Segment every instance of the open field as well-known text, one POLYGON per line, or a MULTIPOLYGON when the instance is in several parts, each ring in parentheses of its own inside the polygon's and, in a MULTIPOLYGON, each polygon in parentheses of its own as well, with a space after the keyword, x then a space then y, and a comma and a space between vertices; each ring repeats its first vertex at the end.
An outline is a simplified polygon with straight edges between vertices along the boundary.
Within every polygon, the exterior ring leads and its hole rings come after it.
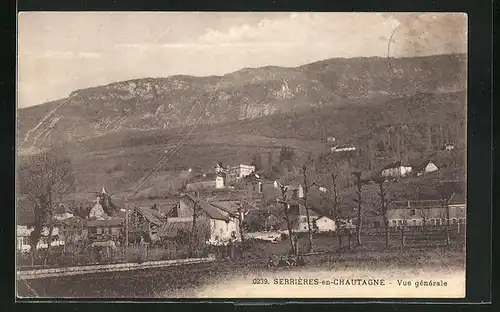
MULTIPOLYGON (((267 259, 256 259, 252 261, 218 262, 203 264, 187 265, 183 267, 150 269, 126 272, 112 272, 26 281, 18 281, 18 295, 22 297, 95 298, 155 298, 205 296, 212 296, 214 290, 237 280, 250 280, 264 276, 304 276, 305 273, 361 278, 370 272, 386 279, 415 276, 428 279, 437 279, 436 272, 454 279, 459 278, 464 272, 465 257, 463 251, 450 248, 429 248, 425 249, 418 249, 378 251, 346 250, 337 253, 325 254, 307 257, 308 266, 304 268, 266 268, 267 259), (212 289, 212 291, 201 294, 205 289, 212 289)), ((226 286, 226 292, 220 291, 219 296, 232 297, 226 286)))

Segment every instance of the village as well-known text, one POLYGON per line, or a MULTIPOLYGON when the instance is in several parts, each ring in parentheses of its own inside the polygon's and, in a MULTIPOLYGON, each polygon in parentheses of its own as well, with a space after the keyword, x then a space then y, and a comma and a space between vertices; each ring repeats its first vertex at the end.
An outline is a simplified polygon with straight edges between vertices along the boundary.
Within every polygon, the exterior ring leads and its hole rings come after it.
MULTIPOLYGON (((225 165, 222 161, 207 168, 187 168, 181 173, 185 180, 177 194, 135 202, 128 202, 108 194, 104 185, 92 203, 61 203, 53 216, 52 229, 44 228, 37 249, 38 259, 31 250, 30 235, 33 230, 29 224, 17 224, 17 248, 21 266, 70 266, 101 263, 140 262, 149 260, 182 259, 205 256, 227 259, 241 258, 243 254, 259 257, 248 245, 265 244, 269 255, 282 254, 303 254, 329 249, 330 245, 340 248, 360 245, 363 235, 378 235, 388 248, 390 238, 395 237, 398 245, 400 231, 427 232, 448 233, 440 239, 449 245, 449 232, 456 236, 465 233, 466 209, 465 193, 457 190, 440 199, 387 198, 383 187, 398 180, 422 178, 436 173, 441 169, 431 160, 409 163, 397 161, 367 173, 357 175, 351 163, 357 148, 353 145, 338 145, 328 137, 329 152, 321 157, 348 164, 343 172, 338 165, 330 172, 323 167, 315 171, 338 179, 337 183, 318 182, 320 174, 314 173, 315 181, 308 180, 306 166, 293 169, 285 159, 279 162, 285 164, 279 173, 271 176, 257 163, 225 165), (358 199, 340 202, 338 188, 343 175, 348 186, 358 186, 358 199), (376 200, 369 204, 361 198, 361 188, 367 185, 380 189, 376 200), (283 246, 273 250, 272 245, 283 246)), ((446 144, 443 153, 453 152, 453 144, 446 144)), ((288 148, 283 148, 282 153, 286 155, 288 148)))

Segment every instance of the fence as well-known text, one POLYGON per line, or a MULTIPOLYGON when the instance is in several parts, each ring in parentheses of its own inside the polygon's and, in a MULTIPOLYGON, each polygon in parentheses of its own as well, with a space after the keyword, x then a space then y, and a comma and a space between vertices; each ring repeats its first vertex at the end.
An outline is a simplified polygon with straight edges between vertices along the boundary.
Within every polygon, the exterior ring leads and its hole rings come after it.
POLYGON ((114 248, 109 246, 97 246, 99 247, 86 246, 77 249, 67 248, 64 246, 58 246, 52 247, 48 256, 45 266, 44 261, 47 254, 47 250, 36 250, 33 265, 31 253, 18 252, 17 257, 17 267, 22 270, 46 267, 65 267, 86 265, 124 263, 129 262, 140 263, 148 261, 171 260, 203 257, 208 254, 208 249, 204 246, 200 246, 191 252, 189 245, 180 247, 176 244, 172 242, 167 242, 161 245, 131 245, 127 248, 120 246, 114 248))

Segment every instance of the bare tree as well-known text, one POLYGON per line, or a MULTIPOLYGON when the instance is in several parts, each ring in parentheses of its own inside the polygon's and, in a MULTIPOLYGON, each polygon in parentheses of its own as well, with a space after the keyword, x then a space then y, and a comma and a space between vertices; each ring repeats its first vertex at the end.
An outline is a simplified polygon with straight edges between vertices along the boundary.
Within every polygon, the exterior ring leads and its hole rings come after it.
POLYGON ((278 186, 280 190, 281 196, 280 201, 283 205, 283 207, 288 233, 289 238, 292 252, 295 253, 297 252, 294 242, 292 226, 288 212, 289 205, 287 201, 287 196, 288 186, 285 185, 279 182, 278 186))
POLYGON ((381 206, 381 212, 383 219, 385 234, 385 240, 386 248, 389 247, 389 223, 387 213, 389 204, 386 196, 387 194, 386 190, 384 186, 385 180, 386 179, 382 177, 378 177, 375 179, 375 183, 377 183, 379 187, 379 191, 378 195, 380 196, 381 206))
POLYGON ((70 160, 64 152, 64 148, 60 147, 56 147, 41 152, 29 158, 19 169, 19 181, 18 179, 20 193, 27 195, 33 206, 34 217, 33 228, 30 237, 30 244, 32 256, 32 264, 34 264, 34 259, 37 246, 42 236, 44 228, 48 228, 48 245, 44 260, 45 267, 50 252, 52 236, 54 225, 53 217, 56 208, 68 194, 75 190, 75 178, 73 168, 70 160))
MULTIPOLYGON (((341 215, 340 210, 340 200, 338 187, 339 179, 339 166, 337 157, 334 155, 329 153, 327 154, 320 155, 319 160, 318 171, 323 174, 327 175, 331 180, 331 185, 330 190, 327 194, 332 200, 332 204, 329 209, 330 217, 334 220, 336 228, 340 229, 341 224, 340 219, 341 215)), ((341 237, 339 234, 339 247, 341 244, 341 237)))
POLYGON ((308 242, 309 244, 308 249, 310 253, 313 249, 313 244, 312 225, 311 225, 309 209, 308 204, 308 200, 309 188, 317 183, 314 182, 310 183, 308 175, 310 172, 310 168, 312 164, 312 159, 313 158, 309 157, 302 167, 301 174, 302 172, 304 194, 303 195, 304 205, 306 212, 306 218, 308 226, 308 242))
POLYGON ((356 235, 357 243, 360 247, 362 244, 361 240, 362 230, 362 215, 363 217, 362 210, 362 187, 365 182, 361 177, 362 172, 358 171, 351 173, 355 176, 356 180, 356 185, 357 189, 356 191, 357 197, 354 201, 358 204, 357 210, 357 214, 356 235))
POLYGON ((289 187, 287 183, 290 178, 289 176, 285 175, 279 181, 275 181, 276 186, 280 189, 280 199, 277 201, 283 205, 283 210, 289 237, 291 249, 292 253, 296 254, 298 250, 295 243, 295 239, 292 227, 292 225, 289 213, 288 193, 289 187))

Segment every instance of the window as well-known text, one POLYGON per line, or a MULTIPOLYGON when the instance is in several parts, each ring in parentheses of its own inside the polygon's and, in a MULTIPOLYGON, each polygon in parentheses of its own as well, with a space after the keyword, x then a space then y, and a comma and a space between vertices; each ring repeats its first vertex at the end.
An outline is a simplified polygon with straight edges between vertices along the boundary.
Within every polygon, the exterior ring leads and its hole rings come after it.
POLYGON ((441 219, 436 219, 436 225, 441 225, 441 219))
POLYGON ((415 214, 415 209, 410 209, 410 214, 409 212, 410 216, 415 216, 416 212, 415 214))
POLYGON ((402 224, 403 222, 403 226, 404 224, 406 227, 407 223, 407 220, 403 220, 402 224))
POLYGON ((454 217, 452 220, 452 224, 455 225, 457 224, 457 221, 454 217))
POLYGON ((307 229, 307 226, 305 224, 303 228, 306 229, 307 229))
POLYGON ((412 220, 412 225, 414 226, 418 225, 417 224, 416 220, 412 220))
POLYGON ((397 221, 395 220, 392 221, 393 226, 396 226, 397 225, 397 221))

